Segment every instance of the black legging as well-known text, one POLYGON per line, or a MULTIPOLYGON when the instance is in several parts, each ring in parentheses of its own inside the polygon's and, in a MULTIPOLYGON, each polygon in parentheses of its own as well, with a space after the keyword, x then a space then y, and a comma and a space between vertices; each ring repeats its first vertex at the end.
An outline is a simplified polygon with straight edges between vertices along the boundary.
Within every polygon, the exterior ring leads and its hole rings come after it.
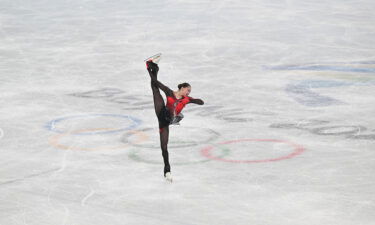
POLYGON ((161 83, 157 79, 157 74, 159 69, 157 64, 151 63, 153 62, 148 62, 148 67, 147 69, 151 78, 151 86, 153 93, 155 112, 158 118, 159 125, 160 141, 163 159, 164 161, 164 176, 168 172, 170 172, 169 156, 167 147, 169 138, 169 124, 165 120, 165 116, 166 109, 164 100, 160 93, 159 88, 166 92, 172 91, 170 89, 161 83))

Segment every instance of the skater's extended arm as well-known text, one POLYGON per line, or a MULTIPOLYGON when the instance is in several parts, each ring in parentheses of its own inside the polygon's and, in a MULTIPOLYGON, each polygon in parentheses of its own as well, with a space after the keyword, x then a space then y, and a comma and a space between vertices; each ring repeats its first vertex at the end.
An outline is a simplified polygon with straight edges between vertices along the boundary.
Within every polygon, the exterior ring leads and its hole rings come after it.
POLYGON ((190 97, 190 99, 189 103, 195 103, 193 104, 203 105, 204 103, 204 101, 200 99, 195 99, 190 97))

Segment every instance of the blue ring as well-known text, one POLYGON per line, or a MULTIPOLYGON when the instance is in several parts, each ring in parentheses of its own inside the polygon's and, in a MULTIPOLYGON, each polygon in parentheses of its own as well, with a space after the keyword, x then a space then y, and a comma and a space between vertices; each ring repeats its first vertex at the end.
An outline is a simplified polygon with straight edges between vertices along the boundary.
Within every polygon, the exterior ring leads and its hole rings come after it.
POLYGON ((128 115, 114 114, 89 114, 85 115, 82 115, 68 116, 55 119, 47 123, 45 127, 49 130, 53 132, 60 133, 66 133, 67 131, 60 130, 55 128, 56 127, 54 126, 60 122, 74 118, 78 118, 95 117, 99 116, 108 117, 114 117, 125 118, 130 120, 133 122, 130 126, 114 130, 106 131, 100 131, 94 132, 80 133, 74 134, 77 135, 88 135, 107 134, 116 133, 124 131, 133 129, 140 125, 141 124, 141 120, 134 117, 128 115))

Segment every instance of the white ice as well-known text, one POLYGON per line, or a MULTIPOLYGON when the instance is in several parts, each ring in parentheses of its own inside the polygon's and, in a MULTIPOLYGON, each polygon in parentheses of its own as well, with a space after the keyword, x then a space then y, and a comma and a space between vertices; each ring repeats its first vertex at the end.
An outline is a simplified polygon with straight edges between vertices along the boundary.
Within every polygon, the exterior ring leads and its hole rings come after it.
POLYGON ((0 225, 155 225, 370 225, 375 223, 375 2, 371 0, 251 0, 225 0, 221 1, 195 0, 116 0, 110 1, 88 0, 56 0, 52 1, 0 0, 0 225), (173 89, 180 83, 189 82, 192 86, 191 96, 205 100, 204 106, 188 104, 183 112, 185 116, 180 125, 171 127, 169 150, 174 181, 170 184, 164 180, 162 158, 149 78, 143 60, 159 52, 163 53, 158 79, 173 89))

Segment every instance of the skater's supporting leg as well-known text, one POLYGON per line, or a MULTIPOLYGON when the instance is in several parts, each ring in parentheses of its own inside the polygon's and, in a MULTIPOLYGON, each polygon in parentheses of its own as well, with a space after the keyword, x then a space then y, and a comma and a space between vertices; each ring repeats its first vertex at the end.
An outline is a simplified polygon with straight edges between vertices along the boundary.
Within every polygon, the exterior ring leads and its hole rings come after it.
POLYGON ((167 125, 166 127, 160 128, 160 140, 162 152, 162 154, 164 162, 164 175, 168 172, 170 172, 169 156, 167 147, 169 138, 169 128, 167 125))

